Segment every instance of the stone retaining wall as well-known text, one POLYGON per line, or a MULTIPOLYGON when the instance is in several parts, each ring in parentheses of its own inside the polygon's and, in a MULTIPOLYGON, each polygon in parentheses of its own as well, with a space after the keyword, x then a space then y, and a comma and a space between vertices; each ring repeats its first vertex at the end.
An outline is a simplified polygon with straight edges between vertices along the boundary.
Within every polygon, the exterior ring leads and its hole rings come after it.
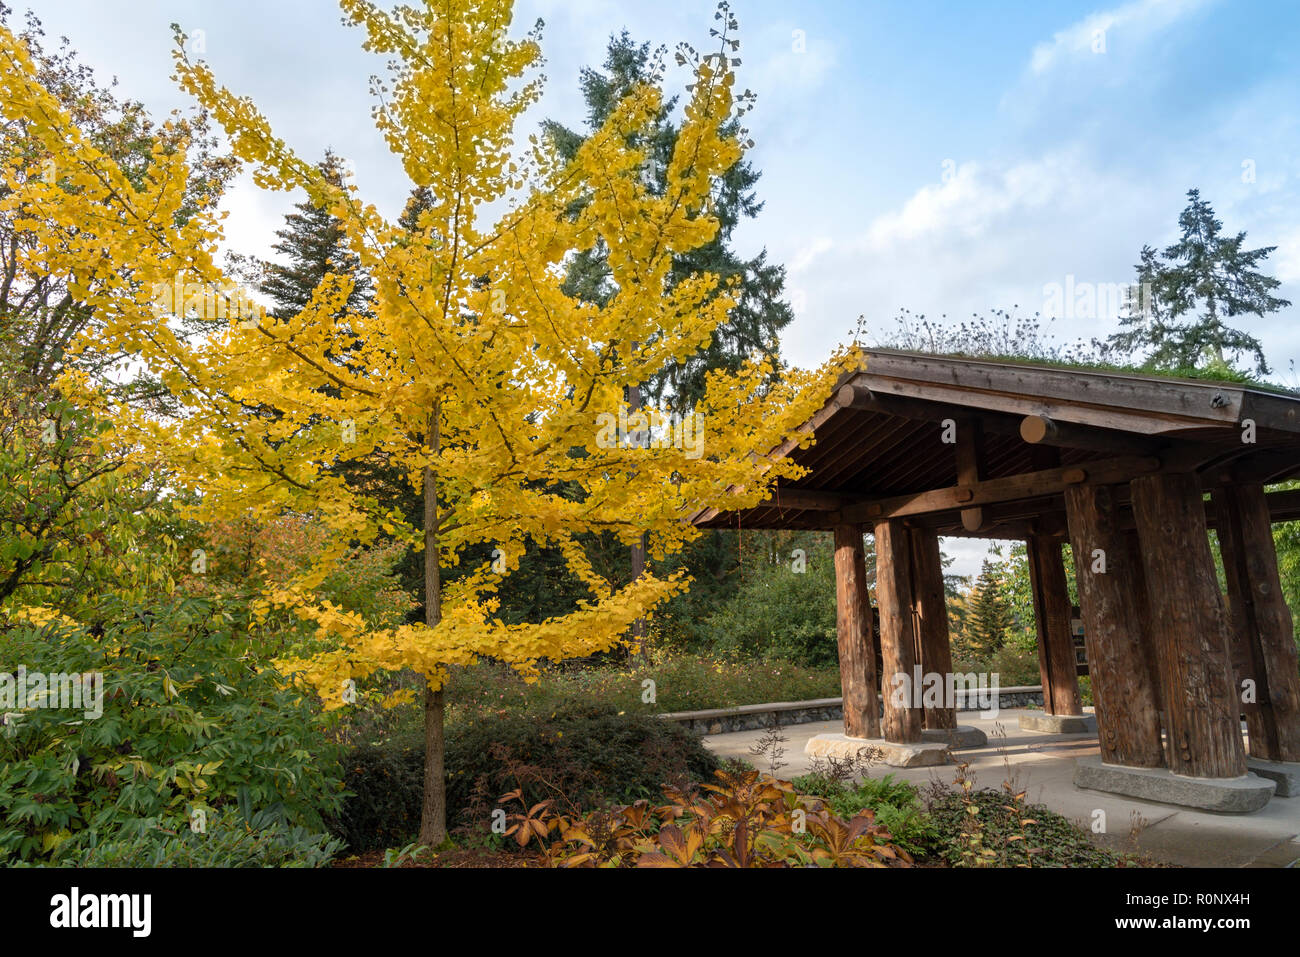
MULTIPOLYGON (((778 724, 782 726, 842 719, 842 697, 793 702, 777 702, 716 709, 660 714, 661 718, 678 722, 703 735, 762 729, 778 724)), ((1043 701, 1041 685, 999 688, 999 708, 1042 707, 1043 701)), ((957 697, 958 710, 964 710, 964 696, 959 693, 957 697)))

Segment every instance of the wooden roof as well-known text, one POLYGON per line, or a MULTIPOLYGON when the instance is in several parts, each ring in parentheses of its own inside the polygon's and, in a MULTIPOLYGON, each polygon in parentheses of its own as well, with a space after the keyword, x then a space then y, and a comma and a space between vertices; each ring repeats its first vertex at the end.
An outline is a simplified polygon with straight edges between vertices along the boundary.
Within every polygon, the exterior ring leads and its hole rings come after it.
MULTIPOLYGON (((815 443, 804 450, 791 443, 777 451, 811 470, 798 481, 780 484, 765 504, 740 512, 708 511, 693 517, 699 526, 719 528, 829 528, 838 523, 869 523, 881 517, 903 517, 946 534, 1020 538, 1031 532, 1059 534, 1063 529, 1062 488, 1075 483, 1122 484, 1134 476, 1155 470, 1196 471, 1206 486, 1239 482, 1275 482, 1300 474, 1300 398, 1232 383, 938 356, 884 349, 869 349, 862 369, 842 376, 828 402, 804 427, 815 434, 815 443)), ((1300 516, 1300 496, 1278 492, 1271 496, 1275 520, 1300 516)))

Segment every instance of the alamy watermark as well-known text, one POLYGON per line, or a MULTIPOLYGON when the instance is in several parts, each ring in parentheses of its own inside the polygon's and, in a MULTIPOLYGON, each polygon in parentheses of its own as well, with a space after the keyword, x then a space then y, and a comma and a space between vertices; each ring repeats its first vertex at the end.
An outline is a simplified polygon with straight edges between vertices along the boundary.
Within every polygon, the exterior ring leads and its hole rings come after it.
POLYGON ((1113 283, 1077 281, 1073 274, 1067 274, 1064 283, 1052 282, 1043 285, 1043 315, 1063 319, 1107 319, 1122 315, 1150 317, 1152 313, 1152 292, 1150 283, 1113 283))
POLYGON ((914 665, 912 674, 897 672, 892 675, 891 702, 901 708, 950 708, 958 710, 980 710, 980 717, 987 719, 999 717, 1000 679, 999 673, 945 673, 929 672, 923 673, 920 665, 914 665))
POLYGON ((239 319, 242 327, 249 328, 256 326, 259 320, 265 317, 265 307, 254 301, 241 284, 230 280, 217 283, 185 282, 185 271, 178 271, 172 282, 157 282, 153 284, 151 300, 155 311, 161 315, 171 315, 205 319, 239 319))
POLYGON ((81 711, 84 718, 90 720, 102 718, 104 681, 102 672, 70 673, 50 673, 28 670, 21 664, 15 672, 0 672, 0 710, 6 721, 10 715, 33 709, 44 709, 81 711))
POLYGON ((703 453, 704 429, 702 417, 693 412, 682 414, 668 413, 652 408, 641 409, 629 414, 627 408, 622 408, 617 415, 610 413, 599 413, 596 417, 597 432, 596 443, 599 448, 606 449, 619 448, 682 449, 687 459, 698 459, 703 453))

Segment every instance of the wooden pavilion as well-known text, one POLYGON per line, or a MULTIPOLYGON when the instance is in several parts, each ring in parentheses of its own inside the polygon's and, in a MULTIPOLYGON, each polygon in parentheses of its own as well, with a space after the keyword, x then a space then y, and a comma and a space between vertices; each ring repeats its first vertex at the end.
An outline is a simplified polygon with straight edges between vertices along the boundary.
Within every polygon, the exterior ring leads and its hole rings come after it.
POLYGON ((1270 523, 1300 518, 1300 490, 1267 492, 1266 486, 1300 475, 1300 398, 1223 381, 1182 379, 871 349, 859 371, 842 376, 830 400, 806 425, 817 441, 803 450, 794 443, 777 450, 809 469, 752 510, 696 515, 697 525, 719 528, 832 530, 845 737, 905 744, 922 741, 924 731, 956 728, 955 708, 903 705, 884 694, 883 719, 877 696, 877 647, 865 577, 862 533, 875 533, 881 675, 952 672, 939 545, 940 535, 1022 540, 1029 552, 1045 713, 1058 717, 1082 716, 1062 545, 1073 547, 1102 766, 1134 773, 1077 783, 1220 810, 1251 810, 1270 795, 1300 795, 1300 680, 1290 612, 1283 597, 1270 523), (1180 798, 1188 779, 1268 785, 1243 802, 1180 798), (1215 529, 1227 586, 1221 590, 1208 530, 1215 529))

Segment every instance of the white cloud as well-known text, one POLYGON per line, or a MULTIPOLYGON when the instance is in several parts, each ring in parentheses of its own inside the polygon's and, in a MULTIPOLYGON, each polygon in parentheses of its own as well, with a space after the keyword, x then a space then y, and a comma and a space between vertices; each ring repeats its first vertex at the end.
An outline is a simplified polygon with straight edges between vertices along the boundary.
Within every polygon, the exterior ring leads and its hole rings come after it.
POLYGON ((803 248, 792 258, 787 263, 787 274, 795 275, 804 271, 820 256, 833 248, 834 244, 830 238, 822 236, 803 248))
MULTIPOLYGON (((1092 166, 1081 149, 1064 149, 1013 163, 965 162, 947 183, 923 185, 899 206, 876 217, 852 235, 792 240, 790 287, 798 318, 783 338, 788 358, 801 365, 819 363, 844 336, 855 315, 864 314, 873 339, 889 331, 902 308, 937 319, 944 313, 950 322, 996 308, 1019 306, 1021 316, 1045 310, 1044 285, 1074 276, 1080 282, 1112 284, 1131 281, 1132 265, 1148 226, 1134 225, 1174 219, 1167 195, 1151 190, 1147 180, 1092 166)), ((1059 339, 1085 338, 1110 332, 1110 316, 1061 328, 1059 339)))
POLYGON ((1135 46, 1149 34, 1164 28, 1196 9, 1215 0, 1136 0, 1123 6, 1092 14, 1053 35, 1052 39, 1039 44, 1032 51, 1029 68, 1032 73, 1040 75, 1069 60, 1082 56, 1093 56, 1110 50, 1112 42, 1111 34, 1123 32, 1129 40, 1128 46, 1135 46))
POLYGON ((1279 236, 1274 241, 1278 247, 1275 253, 1274 276, 1284 283, 1300 282, 1300 225, 1296 225, 1286 232, 1279 236))

